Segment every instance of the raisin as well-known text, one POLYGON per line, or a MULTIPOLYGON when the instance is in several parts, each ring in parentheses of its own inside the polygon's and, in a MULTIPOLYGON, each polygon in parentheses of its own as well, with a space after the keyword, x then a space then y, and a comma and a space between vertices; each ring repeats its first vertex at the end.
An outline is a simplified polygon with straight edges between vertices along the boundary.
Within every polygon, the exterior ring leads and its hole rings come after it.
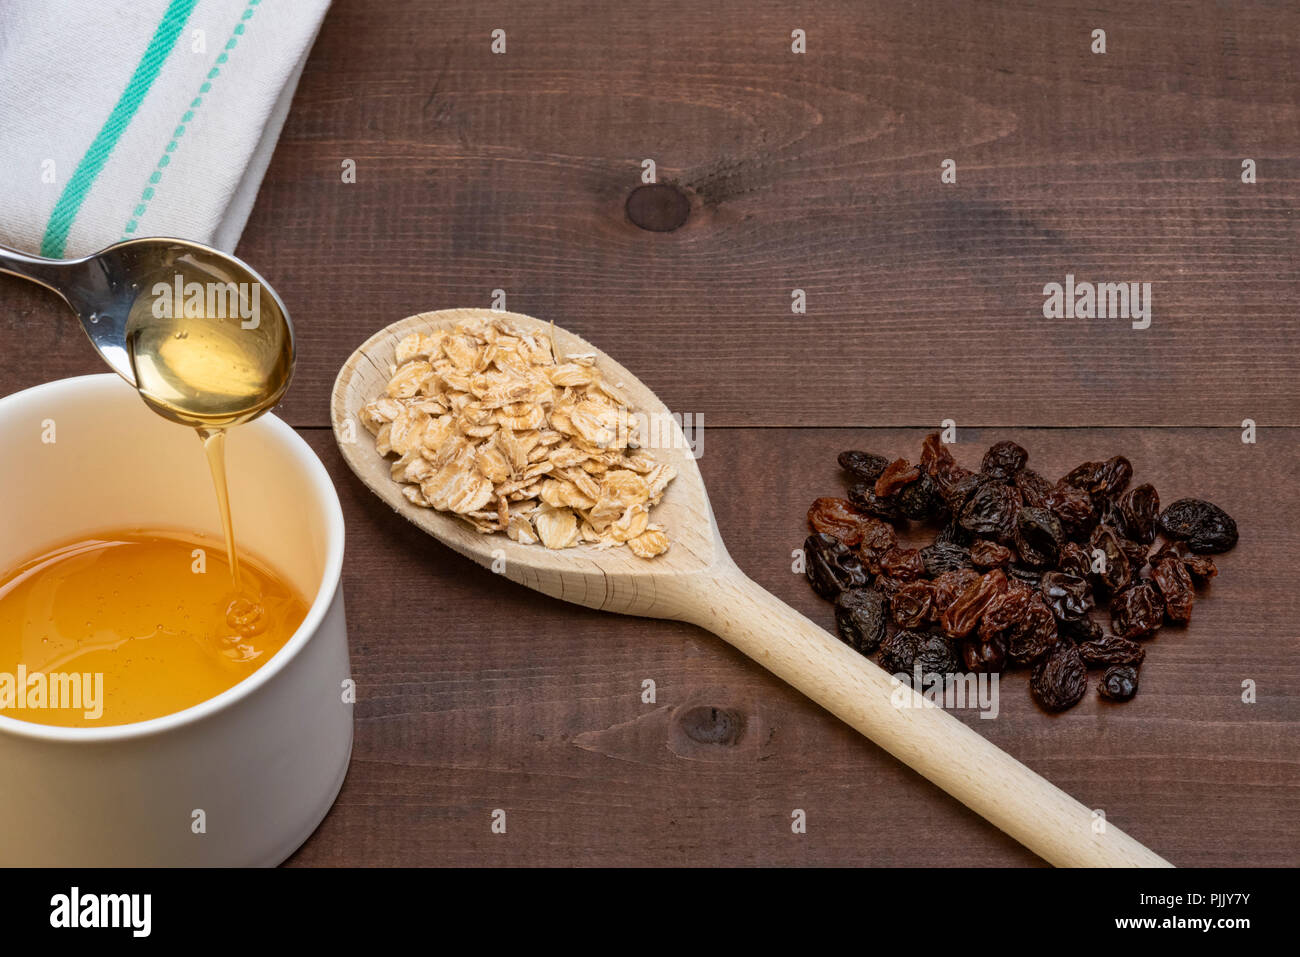
POLYGON ((947 634, 955 638, 964 638, 974 630, 989 603, 1007 587, 1006 577, 1001 570, 996 569, 989 572, 973 583, 945 609, 940 618, 940 625, 947 634))
POLYGON ((1203 583, 1217 575, 1217 567, 1214 561, 1208 557, 1203 555, 1198 556, 1194 555, 1188 558, 1183 559, 1183 563, 1195 581, 1203 583))
POLYGON ((808 512, 808 522, 814 531, 830 535, 850 547, 857 546, 861 541, 865 523, 873 520, 861 512, 847 500, 840 498, 824 497, 814 500, 808 512))
POLYGON ((890 500, 879 497, 875 492, 873 484, 867 483, 860 483, 850 487, 848 491, 848 498, 857 508, 871 515, 896 523, 905 521, 905 517, 896 503, 890 500))
POLYGON ((1150 636, 1160 627, 1164 613, 1163 598, 1147 581, 1141 581, 1112 598, 1110 607, 1113 632, 1123 638, 1131 639, 1150 636))
POLYGON ((887 576, 882 574, 878 576, 873 584, 876 589, 880 592, 887 602, 891 602, 893 598, 908 582, 887 576))
POLYGON ((972 567, 972 553, 964 547, 936 542, 920 550, 927 577, 935 578, 948 571, 972 567))
POLYGON ((1207 556, 1193 554, 1185 542, 1173 541, 1164 544, 1150 556, 1150 562, 1153 567, 1157 566, 1161 560, 1171 557, 1183 563, 1189 573, 1196 582, 1203 583, 1217 575, 1217 567, 1212 559, 1207 556))
POLYGON ((897 536, 893 528, 885 522, 866 516, 862 526, 862 536, 858 551, 865 568, 873 574, 879 574, 881 560, 886 553, 897 544, 897 536))
POLYGON ((805 574, 815 591, 824 598, 834 599, 843 591, 866 584, 866 573, 858 556, 836 538, 822 533, 817 533, 808 537, 804 544, 805 574))
POLYGON ((1007 656, 1016 664, 1029 665, 1048 653, 1059 640, 1058 624, 1052 610, 1036 596, 1029 603, 1025 617, 1006 632, 1007 656))
POLYGON ((900 630, 882 639, 880 646, 879 664, 882 668, 891 674, 905 674, 911 676, 918 651, 927 636, 915 631, 900 630))
POLYGON ((938 519, 946 513, 947 507, 935 483, 927 473, 921 471, 916 480, 905 485, 893 496, 893 500, 903 515, 910 519, 918 521, 926 521, 938 519))
POLYGON ((948 484, 939 483, 940 492, 953 516, 959 516, 965 505, 980 488, 992 480, 982 475, 968 472, 948 484))
POLYGON ((962 646, 962 659, 966 669, 973 672, 999 672, 1004 669, 1006 661, 1006 652, 1005 647, 999 638, 994 637, 986 640, 965 641, 962 646))
POLYGON ((1013 476, 1012 483, 1021 493, 1022 500, 1025 506, 1036 508, 1047 508, 1047 497, 1053 486, 1040 474, 1030 468, 1022 468, 1013 476))
POLYGON ((886 603, 882 595, 874 589, 867 587, 859 587, 842 592, 835 601, 835 620, 839 637, 856 650, 864 654, 869 654, 877 648, 886 633, 886 603))
POLYGON ((1075 619, 1067 619, 1058 621, 1058 632, 1063 637, 1068 638, 1078 644, 1099 640, 1105 635, 1101 626, 1087 616, 1075 619))
POLYGON ((1045 710, 1056 712, 1068 709, 1082 699, 1087 687, 1087 669, 1074 643, 1057 641, 1034 669, 1031 679, 1031 691, 1045 710))
POLYGON ((1133 578, 1137 578, 1147 560, 1147 546, 1119 535, 1118 539, 1119 544, 1128 559, 1133 578))
POLYGON ((893 527, 886 522, 868 516, 863 519, 862 530, 861 547, 867 547, 879 549, 883 552, 897 545, 897 535, 893 527))
POLYGON ((1046 506, 1058 519, 1066 535, 1076 539, 1085 539, 1094 524, 1093 503, 1091 496, 1086 490, 1062 482, 1052 488, 1046 495, 1046 506))
POLYGON ((1092 573, 1090 577, 1101 590, 1114 593, 1123 590, 1129 583, 1132 578, 1132 570, 1128 555, 1114 529, 1106 525, 1099 525, 1093 531, 1089 544, 1095 561, 1100 556, 1101 562, 1100 570, 1092 573))
POLYGON ((1013 581, 1005 590, 990 602, 980 622, 979 640, 985 642, 997 637, 1005 645, 1007 656, 1016 664, 1028 664, 1042 656, 1057 639, 1057 628, 1054 616, 1034 590, 1013 581))
POLYGON ((988 449, 982 461, 980 471, 995 478, 1010 479, 1026 465, 1029 456, 1024 448, 1012 441, 1002 441, 995 444, 988 449))
POLYGON ((1054 484, 1028 466, 1028 452, 1013 441, 1000 441, 986 450, 977 473, 961 466, 936 431, 923 439, 918 465, 857 450, 840 453, 839 462, 853 480, 846 498, 818 498, 809 510, 808 521, 815 534, 805 541, 806 573, 815 591, 835 601, 836 627, 841 639, 865 655, 878 648, 882 667, 910 675, 914 666, 934 674, 966 669, 997 672, 1011 666, 1032 666, 1032 695, 1049 711, 1073 706, 1086 692, 1088 667, 1106 668, 1099 694, 1118 701, 1133 697, 1145 650, 1138 640, 1149 638, 1166 622, 1189 623, 1198 587, 1218 574, 1212 555, 1235 546, 1239 535, 1233 519, 1211 502, 1183 498, 1161 512, 1158 493, 1150 483, 1130 488, 1133 466, 1125 456, 1083 463, 1054 484), (901 547, 896 530, 909 522, 930 522, 938 530, 924 548, 901 547), (1109 632, 1088 614, 1099 602, 1110 617, 1109 632))
POLYGON ((1079 544, 1072 542, 1066 542, 1062 546, 1057 559, 1057 570, 1085 578, 1091 574, 1091 561, 1088 552, 1079 544))
POLYGON ((1104 462, 1087 462, 1075 468, 1062 479, 1062 483, 1082 489, 1097 498, 1107 498, 1116 494, 1126 488, 1132 474, 1132 466, 1128 459, 1122 456, 1116 456, 1104 462))
POLYGON ((858 481, 874 483, 879 477, 889 463, 888 459, 882 456, 866 452, 849 450, 841 452, 838 457, 838 463, 843 470, 850 472, 858 481))
POLYGON ((1138 689, 1139 668, 1126 664, 1111 666, 1104 674, 1098 689, 1100 695, 1105 698, 1116 701, 1127 701, 1134 697, 1138 689))
POLYGON ((980 574, 972 568, 960 568, 944 572, 935 578, 932 605, 936 618, 942 614, 970 585, 980 579, 980 574))
POLYGON ((920 461, 921 467, 933 477, 939 474, 952 470, 961 468, 956 462, 947 446, 943 443, 939 431, 928 434, 922 441, 920 461))
POLYGON ((920 628, 930 620, 933 606, 934 586, 928 581, 915 581, 901 587, 890 600, 890 611, 893 622, 901 628, 910 629, 920 628))
POLYGON ((1102 633, 1098 638, 1077 643, 1077 647, 1084 662, 1089 666, 1098 666, 1120 664, 1139 664, 1144 660, 1145 650, 1139 643, 1111 634, 1102 633))
POLYGON ((969 554, 970 563, 979 569, 986 570, 1011 564, 1016 556, 1009 548, 991 541, 982 539, 976 541, 971 547, 969 554))
POLYGON ((919 665, 923 675, 932 674, 948 675, 963 671, 959 643, 945 635, 937 633, 928 633, 918 645, 913 664, 913 670, 919 665))
POLYGON ((956 463, 947 446, 943 444, 939 433, 935 432, 926 436, 922 443, 920 461, 921 468, 929 475, 940 495, 947 499, 949 490, 963 480, 975 474, 956 463))
POLYGON ((1086 579, 1059 572, 1048 572, 1042 576, 1041 592, 1055 615, 1060 619, 1078 618, 1085 615, 1095 605, 1090 585, 1086 579))
POLYGON ((1093 487, 1089 490, 1095 497, 1110 498, 1120 493, 1127 487, 1132 475, 1133 470, 1130 462, 1125 456, 1115 456, 1102 464, 1096 475, 1093 487))
POLYGON ((959 547, 966 548, 975 541, 975 537, 958 523, 954 520, 947 523, 936 536, 933 545, 954 545, 959 547))
POLYGON ((1015 564, 1004 569, 1009 580, 1014 580, 1027 585, 1036 590, 1040 588, 1042 575, 1038 572, 1031 569, 1027 569, 1015 564))
POLYGON ((1020 498, 1018 490, 1002 481, 987 481, 976 489, 960 510, 959 523, 975 535, 1001 541, 1010 540, 1014 533, 1016 516, 1020 507, 1020 498))
POLYGON ((919 468, 900 458, 890 463, 876 481, 874 489, 877 496, 881 498, 889 498, 906 485, 916 480, 921 475, 919 468))
POLYGON ((1153 570, 1151 579, 1159 590, 1164 601, 1166 616, 1172 621, 1185 624, 1190 621, 1195 594, 1191 576, 1184 564, 1176 558, 1171 556, 1162 560, 1153 570))
POLYGON ((1128 490, 1118 501, 1118 505, 1122 528, 1126 537, 1136 542, 1149 545, 1154 541, 1156 528, 1160 510, 1158 493, 1151 484, 1144 484, 1128 490))
POLYGON ((1235 521, 1219 507, 1208 502, 1194 499, 1182 499, 1173 503, 1160 514, 1158 522, 1160 530, 1170 538, 1186 541, 1192 552, 1199 554, 1211 554, 1224 552, 1235 546, 1238 540, 1238 530, 1235 521))
POLYGON ((1061 523, 1051 511, 1045 508, 1022 507, 1017 514, 1015 536, 1015 544, 1022 563, 1032 567, 1049 567, 1056 564, 1064 538, 1061 523))
POLYGON ((1069 485, 1090 492, 1096 484, 1104 466, 1103 462, 1090 461, 1082 464, 1069 472, 1061 479, 1059 484, 1069 485))
POLYGON ((881 570, 883 574, 901 581, 912 581, 924 577, 926 573, 925 565, 919 549, 901 548, 896 546, 886 552, 881 559, 881 570))
POLYGON ((1030 606, 1035 597, 1035 593, 1027 587, 1017 582, 1008 582, 1007 587, 992 598, 987 605, 979 623, 979 636, 984 639, 1007 632, 1021 623, 1027 618, 1030 606))

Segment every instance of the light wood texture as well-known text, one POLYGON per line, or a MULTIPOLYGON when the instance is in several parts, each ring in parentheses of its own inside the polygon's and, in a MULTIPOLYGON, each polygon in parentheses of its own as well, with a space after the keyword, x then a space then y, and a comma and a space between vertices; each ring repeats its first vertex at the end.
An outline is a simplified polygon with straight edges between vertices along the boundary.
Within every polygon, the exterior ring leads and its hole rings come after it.
POLYGON ((1112 825, 1097 828, 1090 810, 940 709, 902 688, 885 672, 745 577, 727 553, 716 526, 702 479, 684 441, 655 453, 679 470, 656 513, 675 542, 668 553, 646 562, 621 550, 598 550, 590 546, 553 550, 477 533, 454 516, 410 504, 389 476, 389 461, 377 453, 357 415, 363 404, 383 393, 397 342, 410 333, 450 327, 457 319, 498 315, 523 326, 554 333, 557 352, 596 352, 598 368, 628 394, 636 411, 668 417, 669 411, 642 382, 590 343, 529 316, 470 308, 419 314, 392 324, 369 338, 344 365, 335 384, 331 408, 332 425, 344 458, 366 485, 395 510, 455 550, 521 584, 557 598, 606 611, 688 621, 712 631, 1053 864, 1060 866, 1169 866, 1167 862, 1112 825))
POLYGON ((632 373, 582 339, 561 328, 525 315, 481 309, 449 309, 414 315, 381 329, 362 344, 342 366, 332 393, 331 422, 345 460, 367 486, 394 509, 446 544, 487 568, 502 557, 506 577, 551 596, 598 609, 657 617, 680 617, 681 607, 671 582, 717 567, 725 552, 717 538, 699 469, 668 409, 632 373), (395 347, 410 332, 449 328, 458 319, 501 317, 554 338, 557 353, 596 353, 604 376, 628 395, 636 411, 663 417, 660 421, 676 430, 669 448, 655 450, 656 459, 674 465, 678 474, 651 517, 666 526, 672 545, 668 553, 650 562, 638 558, 625 548, 598 550, 588 545, 559 551, 521 544, 503 535, 483 535, 452 515, 410 505, 390 476, 391 459, 379 457, 372 438, 355 416, 365 403, 382 394, 391 372, 395 347))

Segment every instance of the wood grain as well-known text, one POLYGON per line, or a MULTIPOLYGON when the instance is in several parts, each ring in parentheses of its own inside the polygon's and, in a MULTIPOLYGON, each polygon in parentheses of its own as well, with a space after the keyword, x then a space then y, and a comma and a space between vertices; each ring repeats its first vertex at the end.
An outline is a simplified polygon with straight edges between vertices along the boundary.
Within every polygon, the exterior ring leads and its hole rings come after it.
POLYGON ((672 467, 676 475, 654 512, 674 542, 668 552, 645 562, 621 549, 603 550, 588 545, 552 550, 479 533, 454 515, 411 504, 391 476, 390 462, 366 441, 361 409, 386 390, 401 341, 456 329, 460 323, 499 320, 518 335, 538 337, 558 364, 565 355, 592 354, 603 380, 616 383, 634 412, 667 419, 667 412, 653 392, 610 357, 561 327, 520 314, 479 309, 457 309, 418 314, 395 322, 368 339, 345 363, 332 390, 331 419, 340 454, 354 473, 384 504, 459 554, 537 592, 598 610, 694 623, 721 638, 1050 863, 1064 867, 1169 867, 1168 862, 1114 826, 1095 828, 1093 811, 916 694, 906 692, 887 672, 753 582, 736 567, 720 538, 691 447, 679 427, 654 448, 656 461, 672 467))
MULTIPOLYGON (((296 864, 754 864, 1001 865, 1038 863, 1035 857, 717 639, 689 625, 604 615, 541 597, 454 556, 374 499, 341 461, 327 430, 305 432, 335 477, 348 519, 349 561, 344 580, 359 697, 353 766, 335 810, 292 862, 296 864), (807 835, 792 835, 789 815, 797 807, 810 815, 807 835), (490 813, 507 810, 507 835, 490 834, 490 813), (643 680, 656 682, 656 702, 641 703, 643 680)), ((1044 715, 1031 700, 1024 672, 1005 677, 996 720, 954 711, 960 719, 1177 865, 1292 865, 1300 854, 1300 769, 1294 745, 1300 726, 1300 663, 1293 561, 1300 537, 1289 517, 1300 505, 1289 435, 1263 432, 1259 445, 1244 447, 1231 429, 973 430, 960 436, 957 457, 970 465, 993 440, 1016 438, 1047 475, 1122 449, 1167 499, 1198 493, 1220 503, 1240 520, 1241 541, 1197 606, 1189 629, 1164 629, 1149 646, 1140 694, 1131 703, 1112 706, 1090 690, 1079 706, 1061 716, 1044 715), (1258 703, 1241 702, 1241 682, 1258 682, 1258 703)), ((914 430, 718 429, 707 433, 701 466, 723 538, 746 574, 815 621, 832 628, 830 609, 790 567, 790 553, 807 534, 803 513, 810 498, 844 489, 833 456, 845 446, 913 456, 922 434, 914 430)))
POLYGON ((821 4, 801 11, 781 2, 496 5, 340 4, 329 18, 269 175, 245 250, 284 282, 302 320, 320 330, 288 409, 294 423, 320 424, 332 373, 364 335, 395 317, 440 305, 487 305, 491 289, 506 289, 509 308, 559 322, 624 360, 675 410, 700 412, 716 424, 917 425, 952 416, 977 425, 1228 425, 1248 416, 1273 425, 1300 423, 1291 316, 1300 292, 1296 196, 1300 118, 1300 10, 1282 5, 1131 5, 1110 8, 952 3, 821 4), (1152 282, 1154 324, 1143 332, 1120 320, 1044 320, 1042 287, 1071 273, 1080 278, 1152 282), (692 200, 692 218, 674 233, 634 227, 623 209, 647 157, 692 200), (490 55, 487 34, 494 25, 508 30, 508 54, 490 55), (358 160, 357 184, 337 184, 341 158, 358 160), (1092 27, 1108 29, 1107 55, 1088 52, 1092 27), (807 29, 809 53, 789 53, 790 30, 807 29), (792 288, 807 290, 808 315, 790 314, 792 288), (957 185, 939 183, 942 159, 958 161, 957 185), (1241 183, 1241 159, 1259 163, 1259 183, 1241 183))
MULTIPOLYGON (((722 533, 741 568, 767 589, 826 626, 830 611, 788 567, 809 499, 839 487, 833 456, 845 444, 914 455, 918 430, 847 431, 840 426, 922 426, 953 417, 970 447, 1019 436, 1048 473, 1122 450, 1168 499, 1201 493, 1238 517, 1243 535, 1184 634, 1169 629, 1153 643, 1138 699, 1119 708, 1088 698, 1059 718, 1038 712, 1018 675, 1007 677, 998 720, 961 719, 1176 864, 1293 865, 1300 857, 1296 532, 1300 495, 1294 451, 1300 414, 1293 311, 1300 292, 1296 187, 1300 177, 1300 10, 1288 4, 905 3, 653 0, 634 4, 334 0, 239 249, 282 293, 299 329, 300 368, 282 410, 330 466, 348 513, 347 597, 359 696, 355 762, 338 804, 294 864, 1037 864, 1033 856, 723 644, 689 625, 616 618, 539 597, 457 558, 375 500, 341 463, 328 430, 328 392, 346 356, 381 326, 423 309, 488 305, 492 289, 506 289, 509 307, 569 326, 618 358, 675 410, 705 415, 704 473, 722 533), (1154 324, 1141 332, 1112 320, 1043 320, 1041 287, 1065 277, 1153 282, 1154 324), (638 228, 624 209, 647 157, 691 205, 686 224, 667 233, 638 228), (1262 425, 1257 446, 1242 446, 1237 425, 1248 416, 1262 425), (489 833, 488 814, 508 809, 508 835, 489 833), (789 833, 794 807, 809 812, 809 834, 789 833), (808 54, 788 52, 793 28, 808 31, 808 54), (489 31, 507 30, 508 53, 490 54, 489 31), (794 287, 808 291, 808 315, 789 312, 794 287), (1087 51, 1095 27, 1107 29, 1108 53, 1087 51), (957 184, 939 183, 942 159, 957 161, 957 184), (1258 183, 1240 182, 1244 157, 1258 161, 1258 183), (1259 682, 1258 703, 1240 703, 1245 678, 1259 682), (339 182, 342 160, 357 161, 357 183, 339 182), (657 702, 640 702, 644 678, 657 681, 657 702)), ((0 276, 0 392, 102 368, 71 316, 47 293, 0 276)))
MULTIPOLYGON (((1248 416, 1268 425, 1300 424, 1292 320, 1300 289, 1296 198, 1300 169, 1300 9, 1288 4, 1132 4, 1099 9, 1074 4, 835 2, 800 10, 778 0, 620 4, 339 0, 328 13, 240 249, 282 291, 302 332, 302 363, 284 411, 295 425, 324 425, 333 375, 354 347, 392 319, 435 307, 488 305, 492 289, 505 289, 509 308, 562 323, 625 361, 673 408, 729 425, 916 425, 950 417, 982 425, 1227 425, 1248 416), (1139 332, 1121 320, 1043 320, 1043 287, 1070 272, 1082 279, 1153 283, 1153 326, 1139 332), (665 234, 636 228, 623 208, 648 157, 692 202, 685 227, 665 234), (807 290, 808 315, 791 315, 791 289, 807 290), (1107 29, 1108 53, 1089 53, 1092 28, 1107 29), (507 54, 490 54, 490 30, 507 30, 507 54), (808 53, 789 52, 792 28, 808 31, 808 53), (939 182, 942 159, 958 162, 957 184, 939 182), (1241 183, 1241 160, 1258 162, 1258 183, 1241 183), (341 183, 342 160, 357 161, 357 182, 341 183)), ((92 365, 70 322, 32 334, 48 359, 36 370, 12 352, 0 357, 0 375, 20 385, 92 365)), ((50 321, 58 309, 22 294, 0 321, 10 335, 50 321)))

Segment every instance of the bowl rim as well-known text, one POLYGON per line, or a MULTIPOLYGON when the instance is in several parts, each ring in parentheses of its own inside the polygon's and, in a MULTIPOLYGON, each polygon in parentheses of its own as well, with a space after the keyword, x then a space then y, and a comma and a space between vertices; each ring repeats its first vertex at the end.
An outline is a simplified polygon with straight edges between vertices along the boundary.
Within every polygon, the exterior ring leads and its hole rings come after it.
MULTIPOLYGON (((297 656, 318 631, 341 586, 345 531, 342 507, 332 480, 319 457, 294 429, 271 412, 239 427, 268 431, 270 439, 287 448, 322 494, 327 542, 324 567, 315 596, 301 625, 265 665, 224 691, 187 708, 143 721, 98 727, 68 727, 30 722, 0 714, 0 735, 66 743, 122 741, 162 735, 198 723, 235 705, 270 681, 297 656)), ((37 400, 47 393, 80 390, 93 392, 110 383, 133 392, 133 387, 113 372, 57 379, 0 397, 0 418, 7 414, 12 407, 37 400)))

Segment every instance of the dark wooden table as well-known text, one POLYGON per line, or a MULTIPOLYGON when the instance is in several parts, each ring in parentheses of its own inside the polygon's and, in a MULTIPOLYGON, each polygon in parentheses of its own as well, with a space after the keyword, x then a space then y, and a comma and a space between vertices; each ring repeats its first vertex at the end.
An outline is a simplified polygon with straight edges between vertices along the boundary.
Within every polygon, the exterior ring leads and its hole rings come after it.
MULTIPOLYGON (((953 418, 966 464, 1001 437, 1023 442, 1040 470, 1057 476, 1084 459, 1125 452, 1165 498, 1207 496, 1238 517, 1242 536, 1184 632, 1166 628, 1150 647, 1139 696, 1123 708, 1088 698, 1062 717, 1039 712, 1020 673, 1006 678, 997 720, 963 720, 1178 865, 1288 865, 1300 860, 1297 426, 1297 186, 1300 179, 1300 14, 1289 4, 784 3, 780 2, 517 3, 336 0, 321 33, 239 251, 276 283, 296 318, 302 350, 296 383, 281 410, 333 472, 349 522, 345 585, 358 696, 354 764, 336 806, 293 865, 649 864, 1035 865, 1037 858, 711 636, 687 625, 610 617, 534 595, 457 558, 374 500, 342 465, 327 425, 327 394, 340 363, 374 329, 415 311, 489 303, 501 288, 511 309, 559 321, 616 355, 677 410, 704 416, 703 470, 723 534, 742 568, 779 596, 829 626, 830 611, 789 568, 811 498, 843 488, 833 457, 846 446, 914 457, 922 433, 953 418), (1152 325, 1139 331, 1124 319, 1043 319, 1043 286, 1076 279, 1152 283, 1152 325), (650 158, 665 192, 632 215, 626 206, 650 158), (492 810, 507 810, 507 834, 490 833, 492 810), (792 289, 806 290, 807 314, 791 313, 792 289), (807 834, 790 832, 793 809, 807 811, 807 834), (807 31, 807 53, 790 52, 794 29, 807 31), (491 53, 493 29, 506 30, 506 54, 491 53), (1245 418, 1259 426, 1255 445, 1240 440, 1245 418), (940 182, 943 160, 956 161, 956 183, 940 182), (1090 52, 1096 28, 1106 30, 1106 54, 1090 52), (1242 160, 1255 160, 1257 183, 1242 182, 1242 160), (657 701, 641 702, 643 679, 656 681, 657 701), (346 159, 356 161, 356 183, 340 182, 346 159)), ((0 371, 5 391, 101 368, 68 315, 36 288, 0 280, 0 371)))

